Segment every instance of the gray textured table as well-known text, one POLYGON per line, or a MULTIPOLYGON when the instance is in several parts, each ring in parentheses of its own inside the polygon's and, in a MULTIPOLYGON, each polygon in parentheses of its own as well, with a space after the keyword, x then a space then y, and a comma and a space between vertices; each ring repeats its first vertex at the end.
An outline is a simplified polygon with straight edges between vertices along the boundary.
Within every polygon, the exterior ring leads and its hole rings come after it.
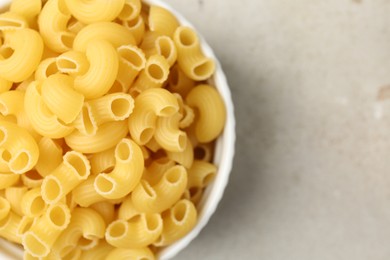
POLYGON ((390 100, 378 100, 378 92, 390 83, 390 2, 386 0, 256 0, 166 0, 191 20, 204 35, 221 60, 229 80, 236 108, 238 140, 234 169, 224 198, 209 224, 191 245, 178 255, 175 260, 263 259, 268 260, 390 260, 390 100))

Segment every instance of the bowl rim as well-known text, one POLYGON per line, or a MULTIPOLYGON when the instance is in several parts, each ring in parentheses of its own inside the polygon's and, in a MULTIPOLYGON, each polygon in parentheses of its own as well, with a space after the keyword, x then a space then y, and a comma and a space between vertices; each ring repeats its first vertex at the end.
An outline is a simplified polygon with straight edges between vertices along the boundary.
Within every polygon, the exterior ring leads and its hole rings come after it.
MULTIPOLYGON (((234 113, 234 107, 228 82, 219 60, 210 46, 205 40, 202 34, 178 11, 162 0, 141 0, 144 4, 160 6, 170 11, 178 20, 180 24, 194 29, 198 36, 203 51, 205 55, 215 60, 216 65, 216 69, 212 78, 214 82, 212 85, 217 88, 223 99, 225 104, 227 114, 225 126, 222 134, 217 138, 214 155, 214 162, 218 167, 216 177, 212 184, 206 188, 206 190, 199 205, 200 209, 196 226, 184 237, 172 244, 166 247, 157 253, 157 258, 161 260, 167 260, 173 258, 193 241, 207 224, 213 214, 214 214, 226 188, 232 168, 235 149, 236 134, 235 129, 236 123, 234 113)), ((0 258, 5 260, 10 259, 22 258, 23 251, 17 246, 0 238, 0 258)), ((0 0, 0 11, 3 11, 10 4, 11 0, 0 0)))

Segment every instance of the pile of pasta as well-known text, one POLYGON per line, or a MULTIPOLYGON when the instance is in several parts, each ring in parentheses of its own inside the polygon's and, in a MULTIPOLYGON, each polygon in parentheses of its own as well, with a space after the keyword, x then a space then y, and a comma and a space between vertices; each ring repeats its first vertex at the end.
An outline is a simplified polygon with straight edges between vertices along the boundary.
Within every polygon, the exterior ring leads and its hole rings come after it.
POLYGON ((219 92, 209 83, 215 69, 215 62, 203 54, 198 37, 193 29, 181 25, 169 11, 159 6, 149 6, 137 0, 95 1, 69 0, 14 0, 7 12, 0 14, 1 45, 0 50, 0 237, 23 246, 25 259, 125 259, 148 260, 155 259, 156 252, 183 237, 196 225, 198 204, 205 188, 214 178, 217 168, 211 163, 215 139, 222 133, 225 122, 225 107, 219 92))

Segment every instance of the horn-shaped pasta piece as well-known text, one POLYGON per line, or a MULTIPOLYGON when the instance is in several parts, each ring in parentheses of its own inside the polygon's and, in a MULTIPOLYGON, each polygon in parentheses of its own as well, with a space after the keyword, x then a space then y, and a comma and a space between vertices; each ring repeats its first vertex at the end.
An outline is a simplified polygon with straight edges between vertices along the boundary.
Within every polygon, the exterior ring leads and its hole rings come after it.
POLYGON ((175 31, 180 24, 176 18, 171 12, 166 9, 162 7, 154 5, 150 7, 149 16, 149 22, 148 22, 150 30, 157 33, 161 35, 165 35, 171 37, 172 37, 175 31))
POLYGON ((75 188, 72 192, 73 198, 75 202, 79 205, 83 207, 87 207, 92 206, 90 205, 100 202, 108 200, 102 196, 96 191, 94 183, 97 176, 98 175, 91 175, 88 179, 75 188))
POLYGON ((186 101, 188 105, 197 109, 198 113, 198 118, 196 119, 195 132, 197 139, 202 143, 206 143, 216 139, 218 135, 220 135, 224 127, 226 119, 226 111, 222 97, 220 95, 216 89, 208 85, 198 85, 197 87, 193 88, 186 98, 186 101), (211 106, 214 109, 210 109, 211 106))
POLYGON ((73 48, 77 51, 85 52, 90 42, 100 40, 107 41, 113 45, 116 48, 122 45, 135 45, 135 41, 133 35, 124 27, 118 24, 111 22, 100 22, 88 25, 81 30, 77 35, 74 42, 73 48))
POLYGON ((92 108, 89 103, 84 103, 80 113, 72 123, 72 124, 82 135, 91 136, 95 135, 96 134, 98 130, 98 126, 92 111, 92 108))
POLYGON ((26 28, 29 28, 27 20, 21 15, 17 13, 10 11, 11 12, 7 12, 0 14, 0 29, 1 31, 14 30, 26 28))
POLYGON ((33 188, 40 187, 43 181, 43 176, 40 175, 37 171, 33 169, 34 170, 29 171, 22 175, 21 176, 22 183, 27 187, 29 188, 33 188))
POLYGON ((60 203, 61 204, 56 204, 50 205, 46 212, 40 217, 36 221, 27 232, 23 235, 22 240, 23 245, 26 251, 30 254, 35 257, 43 257, 48 256, 50 252, 52 247, 58 238, 61 234, 67 227, 70 223, 71 215, 69 208, 64 204, 60 203))
POLYGON ((113 168, 114 170, 115 164, 115 147, 112 148, 98 153, 93 154, 90 158, 91 168, 91 172, 93 175, 97 175, 103 172, 107 173, 108 172, 112 171, 113 168))
POLYGON ((2 220, 0 220, 0 236, 8 240, 9 241, 20 244, 22 241, 21 237, 17 235, 17 230, 21 220, 21 217, 15 213, 11 211, 10 211, 8 215, 2 220))
POLYGON ((194 156, 193 147, 190 141, 188 139, 186 142, 186 145, 183 151, 181 152, 166 151, 167 155, 167 156, 170 160, 174 161, 188 169, 192 166, 194 160, 194 156))
POLYGON ((42 57, 43 51, 43 43, 42 39, 40 35, 37 31, 30 29, 24 28, 26 29, 22 29, 6 33, 6 40, 7 44, 14 50, 11 56, 5 59, 0 60, 0 76, 5 79, 11 81, 16 82, 20 82, 30 77, 36 69, 42 57))
POLYGON ((88 250, 93 248, 97 246, 100 239, 104 238, 105 234, 106 224, 103 218, 97 212, 92 209, 88 208, 75 208, 72 212, 71 220, 68 226, 61 234, 57 240, 53 247, 53 251, 57 251, 62 258, 66 256, 79 245, 80 249, 84 250, 88 250))
POLYGON ((70 151, 65 154, 63 158, 63 162, 55 169, 53 171, 50 175, 46 176, 42 184, 42 196, 46 203, 52 204, 57 202, 64 197, 79 184, 83 181, 87 179, 90 174, 90 164, 87 158, 82 154, 78 152, 74 151, 70 151))
POLYGON ((181 115, 177 113, 170 117, 159 117, 157 120, 156 128, 155 132, 154 137, 158 144, 164 149, 169 152, 183 152, 187 145, 187 137, 186 132, 182 131, 179 127, 179 123, 181 115))
POLYGON ((10 172, 8 173, 0 172, 0 190, 2 190, 12 186, 18 182, 20 178, 20 176, 19 174, 15 174, 10 172))
POLYGON ((38 172, 40 175, 44 177, 52 173, 53 170, 62 162, 63 156, 63 150, 61 146, 53 140, 50 138, 46 137, 42 137, 38 144, 39 150, 39 158, 35 168, 38 172))
POLYGON ((113 84, 118 74, 119 62, 119 58, 116 49, 108 41, 96 40, 90 42, 86 49, 86 54, 89 64, 89 69, 85 74, 77 76, 74 82, 74 88, 88 99, 97 98, 107 93, 113 84))
POLYGON ((163 231, 160 238, 153 244, 156 246, 166 246, 174 242, 183 237, 191 231, 196 224, 197 220, 197 211, 194 205, 191 201, 183 199, 178 202, 163 215, 163 231))
POLYGON ((142 152, 138 145, 129 139, 123 139, 116 145, 115 154, 115 158, 116 162, 115 167, 112 172, 106 174, 104 173, 99 174, 95 180, 95 189, 100 195, 108 199, 117 199, 122 198, 129 194, 134 189, 141 179, 144 168, 144 160, 142 152))
POLYGON ((169 76, 167 88, 170 92, 178 93, 182 96, 181 97, 185 98, 190 91, 195 85, 195 81, 186 76, 186 75, 182 70, 179 65, 175 64, 171 69, 169 76))
POLYGON ((13 0, 10 7, 10 11, 18 14, 21 15, 26 18, 31 25, 34 23, 36 18, 40 12, 42 8, 42 1, 40 0, 13 0))
POLYGON ((38 20, 39 30, 45 43, 45 45, 54 51, 60 53, 70 50, 72 48, 75 34, 67 30, 67 25, 71 17, 70 13, 64 7, 60 0, 49 0, 43 7, 38 20))
POLYGON ((103 201, 91 205, 90 208, 94 210, 100 214, 104 220, 107 225, 114 221, 116 217, 116 213, 115 204, 114 204, 109 201, 103 201))
POLYGON ((153 253, 149 248, 145 247, 145 248, 128 249, 122 248, 117 248, 111 251, 106 257, 107 260, 126 260, 130 259, 139 260, 154 260, 156 259, 153 253))
POLYGON ((182 166, 176 165, 166 171, 158 183, 152 186, 146 181, 142 180, 134 190, 132 193, 132 198, 134 205, 136 209, 142 212, 151 213, 159 213, 169 208, 180 199, 186 188, 187 184, 187 173, 186 169, 182 166))
POLYGON ((50 76, 55 74, 59 72, 58 68, 56 64, 56 58, 50 57, 51 58, 47 58, 40 62, 35 72, 35 79, 38 81, 42 81, 46 79, 50 76))
POLYGON ((126 28, 133 34, 136 46, 137 45, 138 45, 142 42, 145 32, 145 23, 142 17, 141 16, 137 16, 137 17, 131 20, 126 20, 122 21, 122 25, 126 28))
POLYGON ((90 259, 103 260, 107 259, 106 256, 115 248, 103 240, 100 240, 98 245, 95 247, 87 251, 82 251, 82 255, 81 253, 80 259, 86 259, 84 260, 90 259))
POLYGON ((123 220, 117 220, 111 223, 107 228, 105 237, 108 243, 116 247, 121 248, 137 248, 144 247, 154 242, 160 235, 162 231, 163 227, 162 220, 160 214, 141 214, 127 221, 123 220))
POLYGON ((67 126, 59 122, 58 118, 50 111, 44 103, 40 93, 40 87, 37 81, 33 81, 29 86, 26 91, 26 97, 25 95, 24 105, 26 109, 26 113, 32 125, 36 132, 47 137, 54 138, 61 138, 70 134, 74 129, 74 127, 67 126))
POLYGON ((132 20, 139 16, 141 12, 141 1, 139 0, 126 0, 123 8, 121 12, 118 16, 119 19, 124 20, 132 20))
POLYGON ((142 214, 142 212, 138 211, 134 206, 131 196, 129 195, 122 203, 119 208, 118 213, 118 219, 126 220, 126 221, 138 215, 142 214))
POLYGON ((67 52, 63 53, 56 58, 55 59, 56 65, 58 69, 61 73, 68 73, 69 75, 76 76, 85 74, 88 70, 89 68, 89 63, 87 58, 84 53, 72 50, 67 52))
POLYGON ((214 178, 216 174, 217 170, 217 167, 213 164, 205 161, 195 160, 192 165, 192 166, 188 171, 188 181, 187 188, 197 187, 199 188, 203 188, 207 186, 214 178))
POLYGON ((114 1, 108 0, 99 0, 85 1, 69 0, 65 0, 66 5, 69 9, 70 13, 78 20, 86 24, 89 24, 99 22, 109 22, 115 19, 121 12, 125 4, 125 0, 118 0, 114 1), (93 10, 93 12, 90 11, 93 10))
POLYGON ((128 92, 127 91, 141 70, 145 68, 146 62, 145 56, 142 50, 135 46, 131 45, 123 45, 117 49, 119 56, 119 69, 117 79, 118 82, 123 86, 122 91, 128 92))
POLYGON ((152 186, 156 185, 161 179, 165 172, 174 166, 175 166, 175 162, 167 157, 163 157, 153 161, 145 170, 142 178, 145 180, 152 186))
POLYGON ((21 199, 20 203, 21 207, 21 210, 24 216, 31 217, 37 217, 41 215, 46 209, 46 204, 42 197, 41 191, 40 187, 29 190, 25 193, 24 194, 21 199))
POLYGON ((207 79, 211 77, 215 70, 215 64, 214 60, 205 56, 202 52, 199 40, 194 30, 188 27, 182 26, 176 29, 173 39, 176 45, 178 53, 178 63, 181 68, 186 75, 190 78, 197 81, 202 81, 207 79))

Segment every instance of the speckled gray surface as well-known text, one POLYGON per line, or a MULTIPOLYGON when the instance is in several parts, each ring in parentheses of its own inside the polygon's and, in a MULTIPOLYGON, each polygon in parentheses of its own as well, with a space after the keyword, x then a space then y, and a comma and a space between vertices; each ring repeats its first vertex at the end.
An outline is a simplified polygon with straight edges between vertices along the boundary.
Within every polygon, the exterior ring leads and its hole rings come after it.
POLYGON ((169 4, 185 15, 202 32, 221 60, 229 80, 236 108, 237 126, 237 153, 229 186, 218 210, 200 236, 174 260, 262 259, 267 260, 381 260, 390 258, 390 100, 378 100, 379 89, 390 84, 390 2, 386 0, 239 0, 166 0, 169 4))

